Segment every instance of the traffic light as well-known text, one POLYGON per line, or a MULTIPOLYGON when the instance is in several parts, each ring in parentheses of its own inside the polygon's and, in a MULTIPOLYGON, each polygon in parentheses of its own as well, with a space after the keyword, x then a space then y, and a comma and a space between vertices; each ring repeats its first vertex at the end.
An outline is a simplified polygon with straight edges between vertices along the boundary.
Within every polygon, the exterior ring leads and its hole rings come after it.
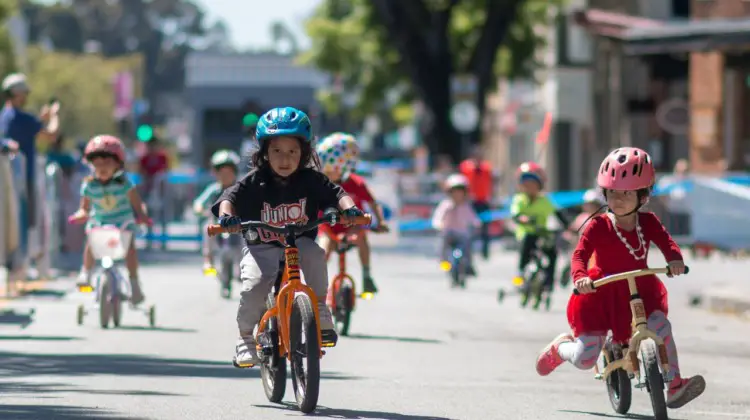
POLYGON ((136 136, 139 141, 143 142, 147 142, 153 139, 154 133, 153 127, 149 124, 140 124, 137 128, 136 132, 136 136))
POLYGON ((245 114, 242 119, 242 123, 244 127, 248 128, 256 126, 259 119, 258 115, 254 113, 250 112, 245 114))

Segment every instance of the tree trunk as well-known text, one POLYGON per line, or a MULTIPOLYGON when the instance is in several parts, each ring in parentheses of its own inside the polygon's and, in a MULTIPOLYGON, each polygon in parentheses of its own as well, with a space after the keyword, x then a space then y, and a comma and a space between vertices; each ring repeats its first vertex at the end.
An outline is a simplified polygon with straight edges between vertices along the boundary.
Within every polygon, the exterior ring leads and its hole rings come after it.
MULTIPOLYGON (((422 99, 430 115, 431 123, 424 133, 424 141, 432 156, 444 154, 450 155, 456 164, 470 151, 462 147, 462 135, 457 132, 450 121, 450 112, 452 105, 451 90, 451 78, 454 73, 453 59, 449 46, 449 25, 453 7, 461 0, 453 0, 440 12, 430 12, 421 0, 372 0, 373 9, 385 27, 390 40, 399 52, 403 67, 411 79, 416 92, 422 99)), ((517 10, 524 0, 492 0, 487 3, 485 13, 487 17, 465 72, 477 76, 477 105, 480 115, 480 124, 477 130, 466 135, 468 146, 478 143, 482 119, 484 115, 486 94, 493 88, 494 76, 494 64, 497 52, 516 16, 517 10)))

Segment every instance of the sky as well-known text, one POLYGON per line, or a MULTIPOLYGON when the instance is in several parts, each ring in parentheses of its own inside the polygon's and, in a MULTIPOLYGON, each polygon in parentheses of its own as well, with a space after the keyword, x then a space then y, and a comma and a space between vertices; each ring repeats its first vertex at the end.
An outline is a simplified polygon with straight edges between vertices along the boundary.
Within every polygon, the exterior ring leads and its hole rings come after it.
MULTIPOLYGON (((301 47, 309 46, 309 42, 304 32, 303 22, 313 11, 322 0, 193 0, 207 12, 209 22, 213 22, 217 18, 224 19, 231 32, 233 44, 240 49, 263 47, 271 46, 270 23, 276 21, 283 21, 296 35, 301 47)), ((55 3, 57 0, 35 0, 41 3, 55 3)))
POLYGON ((231 32, 233 44, 240 49, 251 47, 264 47, 271 44, 270 26, 271 22, 279 20, 284 22, 296 34, 302 48, 310 44, 304 34, 303 22, 322 0, 193 0, 207 12, 210 22, 219 17, 225 21, 231 32))

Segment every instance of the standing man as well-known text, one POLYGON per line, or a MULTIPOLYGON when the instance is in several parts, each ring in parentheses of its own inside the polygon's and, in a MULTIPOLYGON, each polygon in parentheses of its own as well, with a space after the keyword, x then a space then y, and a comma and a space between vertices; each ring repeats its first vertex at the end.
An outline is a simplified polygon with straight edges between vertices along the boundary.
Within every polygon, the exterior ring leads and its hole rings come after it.
POLYGON ((18 73, 7 75, 2 83, 2 90, 5 101, 4 107, 0 112, 0 130, 7 146, 12 149, 17 148, 26 158, 26 193, 21 202, 26 207, 25 228, 22 222, 22 249, 27 246, 29 237, 33 237, 31 231, 36 235, 41 221, 40 197, 37 185, 37 168, 36 164, 37 154, 37 139, 49 143, 56 139, 59 129, 58 112, 60 103, 56 102, 42 107, 39 118, 23 110, 26 104, 30 89, 25 75, 18 73))
POLYGON ((490 210, 493 192, 493 171, 490 163, 482 159, 481 147, 477 145, 473 148, 471 157, 460 163, 459 168, 460 173, 466 177, 469 183, 469 194, 473 204, 475 211, 482 219, 481 233, 482 247, 482 256, 486 261, 489 257, 489 223, 482 214, 490 210))

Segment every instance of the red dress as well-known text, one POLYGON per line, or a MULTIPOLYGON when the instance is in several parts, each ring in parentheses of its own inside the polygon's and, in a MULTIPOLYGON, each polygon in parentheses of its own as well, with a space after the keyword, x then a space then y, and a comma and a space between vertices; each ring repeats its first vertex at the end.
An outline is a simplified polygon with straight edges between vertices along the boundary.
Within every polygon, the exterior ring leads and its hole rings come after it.
MULTIPOLYGON (((365 180, 361 177, 355 174, 351 174, 347 179, 347 180, 340 184, 342 188, 352 199, 357 207, 362 210, 365 203, 372 205, 375 201, 367 187, 365 180)), ((350 229, 340 224, 338 224, 332 227, 326 224, 323 224, 320 229, 330 235, 331 233, 335 235, 346 232, 350 229)))
MULTIPOLYGON (((614 341, 623 342, 630 338, 632 331, 632 316, 629 304, 629 289, 626 281, 607 284, 592 294, 571 295, 567 309, 568 322, 575 336, 587 334, 603 334, 612 329, 614 341)), ((633 257, 614 231, 615 227, 607 215, 603 214, 592 219, 588 222, 584 231, 572 256, 571 269, 574 281, 587 276, 594 279, 623 272, 647 268, 647 259, 637 260, 633 257), (593 255, 592 268, 586 268, 593 255)), ((679 248, 654 213, 639 213, 639 221, 647 250, 652 242, 660 249, 668 262, 683 259, 679 248)), ((636 281, 648 317, 654 311, 668 312, 667 290, 657 275, 638 277, 636 281)), ((635 230, 629 232, 618 229, 634 250, 638 248, 638 238, 635 230)), ((643 255, 641 250, 636 251, 636 255, 643 255)))

